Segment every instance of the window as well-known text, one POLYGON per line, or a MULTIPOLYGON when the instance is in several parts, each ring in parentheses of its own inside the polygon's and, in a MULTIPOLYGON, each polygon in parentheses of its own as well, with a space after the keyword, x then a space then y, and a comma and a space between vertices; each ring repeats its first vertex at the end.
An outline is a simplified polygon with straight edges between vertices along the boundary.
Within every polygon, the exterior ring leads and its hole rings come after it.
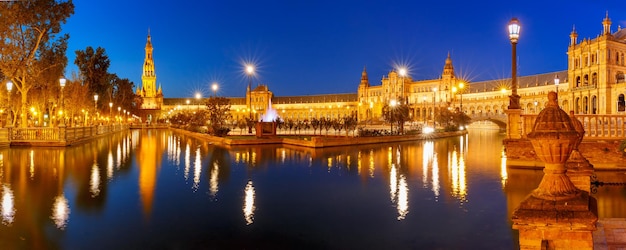
POLYGON ((576 87, 580 87, 581 80, 580 76, 577 76, 576 79, 576 87))
POLYGON ((595 85, 593 86, 597 85, 597 74, 595 71, 592 75, 592 85, 595 85))
POLYGON ((626 104, 624 96, 624 94, 620 94, 618 97, 618 111, 621 112, 626 111, 626 104))
POLYGON ((625 82, 626 79, 624 78, 626 77, 624 73, 625 72, 618 71, 616 75, 616 82, 619 83, 625 82))
POLYGON ((584 84, 583 82, 584 86, 587 86, 589 83, 589 76, 588 75, 584 75, 584 84))

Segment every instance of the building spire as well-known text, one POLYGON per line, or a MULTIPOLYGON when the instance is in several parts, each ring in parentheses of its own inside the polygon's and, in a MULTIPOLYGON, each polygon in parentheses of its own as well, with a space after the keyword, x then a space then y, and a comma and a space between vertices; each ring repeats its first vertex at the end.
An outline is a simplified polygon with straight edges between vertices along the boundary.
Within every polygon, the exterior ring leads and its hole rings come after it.
POLYGON ((571 33, 570 34, 570 46, 575 46, 577 43, 577 39, 578 35, 575 29, 575 25, 573 25, 573 28, 571 33))
POLYGON ((361 85, 364 85, 369 86, 368 75, 367 76, 366 66, 364 66, 362 73, 361 81, 361 85))
POLYGON ((454 70, 451 58, 450 52, 448 52, 447 59, 446 57, 443 73, 443 75, 450 76, 454 76, 454 70))
POLYGON ((608 15, 608 11, 606 11, 606 15, 602 22, 603 26, 603 35, 611 34, 610 33, 610 31, 611 21, 608 15))

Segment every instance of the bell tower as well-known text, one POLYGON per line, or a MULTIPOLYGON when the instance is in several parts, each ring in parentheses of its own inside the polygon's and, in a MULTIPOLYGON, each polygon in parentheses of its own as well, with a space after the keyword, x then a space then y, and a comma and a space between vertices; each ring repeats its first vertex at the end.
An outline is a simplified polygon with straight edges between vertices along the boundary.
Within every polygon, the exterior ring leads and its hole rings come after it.
POLYGON ((145 48, 145 57, 143 66, 142 81, 142 88, 144 92, 144 97, 156 97, 157 92, 156 89, 156 77, 153 56, 152 58, 153 50, 150 33, 148 30, 147 42, 145 48))
POLYGON ((145 56, 142 73, 142 87, 137 89, 136 94, 141 97, 142 102, 140 107, 142 120, 149 122, 153 122, 158 117, 163 103, 163 95, 161 87, 156 87, 156 79, 155 66, 153 56, 153 48, 151 40, 150 30, 148 30, 147 40, 145 48, 145 56))

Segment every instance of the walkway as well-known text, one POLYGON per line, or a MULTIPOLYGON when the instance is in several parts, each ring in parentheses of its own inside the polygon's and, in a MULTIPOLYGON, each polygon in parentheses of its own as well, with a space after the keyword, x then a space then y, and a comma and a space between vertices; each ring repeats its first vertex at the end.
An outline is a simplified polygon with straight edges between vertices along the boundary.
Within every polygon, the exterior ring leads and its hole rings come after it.
POLYGON ((593 233, 594 245, 594 249, 603 250, 611 250, 626 249, 626 218, 607 218, 605 219, 600 219, 597 223, 597 230, 593 233))

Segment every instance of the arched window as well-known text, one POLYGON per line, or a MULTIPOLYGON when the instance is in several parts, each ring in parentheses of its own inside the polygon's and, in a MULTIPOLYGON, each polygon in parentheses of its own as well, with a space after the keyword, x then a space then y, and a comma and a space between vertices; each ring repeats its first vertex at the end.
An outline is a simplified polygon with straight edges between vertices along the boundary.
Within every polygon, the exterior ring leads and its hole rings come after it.
POLYGON ((580 114, 580 97, 576 97, 575 102, 575 112, 576 114, 580 114))
POLYGON ((585 86, 587 86, 589 83, 589 77, 586 73, 586 75, 584 75, 583 84, 585 86))
POLYGON ((583 114, 588 114, 589 112, 589 98, 585 96, 584 98, 583 96, 583 114))
POLYGON ((626 105, 625 101, 624 94, 620 94, 618 97, 618 112, 621 112, 626 111, 626 105))
POLYGON ((596 114, 597 112, 597 98, 596 96, 592 96, 591 102, 591 106, 592 110, 591 109, 591 114, 596 114))
POLYGON ((580 87, 581 80, 580 76, 577 76, 576 79, 576 87, 580 87))
POLYGON ((592 85, 595 85, 593 86, 597 85, 597 73, 595 72, 593 73, 592 74, 592 85))

